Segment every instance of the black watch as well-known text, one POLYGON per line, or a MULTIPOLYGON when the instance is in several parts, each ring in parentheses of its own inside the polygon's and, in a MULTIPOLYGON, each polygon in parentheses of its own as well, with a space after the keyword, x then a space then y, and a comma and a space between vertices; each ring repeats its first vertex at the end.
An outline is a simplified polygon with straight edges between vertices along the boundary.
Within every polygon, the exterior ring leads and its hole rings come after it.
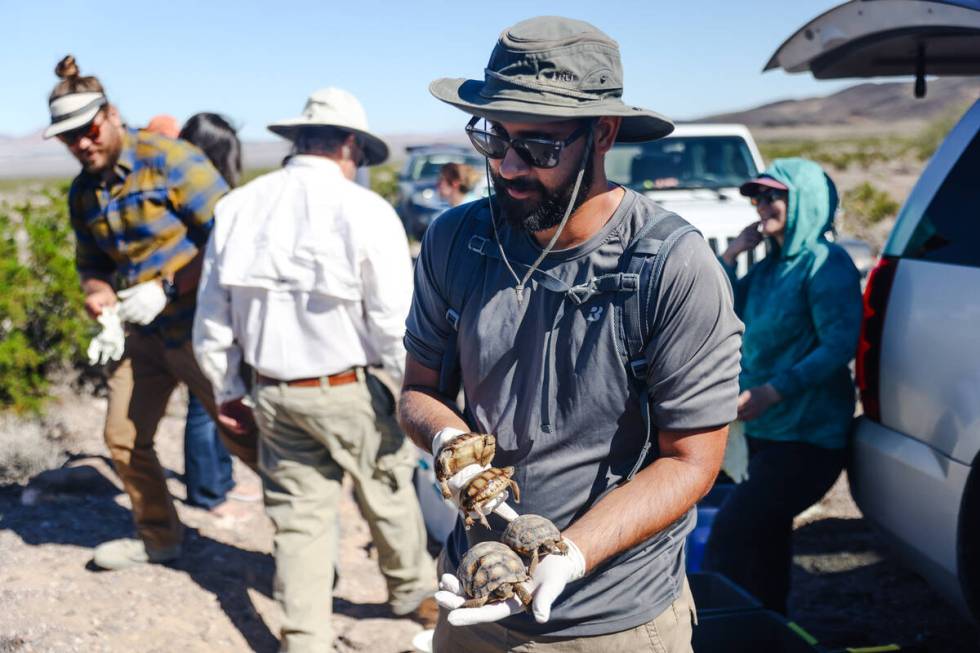
POLYGON ((162 277, 161 283, 164 294, 168 302, 171 302, 177 299, 179 293, 176 284, 172 281, 162 277))

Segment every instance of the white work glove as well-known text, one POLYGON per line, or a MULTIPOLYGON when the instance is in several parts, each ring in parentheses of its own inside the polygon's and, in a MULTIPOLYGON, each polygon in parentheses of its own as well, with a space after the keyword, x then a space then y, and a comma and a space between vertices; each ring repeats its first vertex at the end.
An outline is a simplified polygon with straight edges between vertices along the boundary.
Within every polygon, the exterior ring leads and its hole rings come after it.
POLYGON ((159 279, 138 284, 117 293, 121 300, 119 312, 119 317, 124 321, 142 325, 146 325, 152 322, 166 306, 167 298, 159 279))
MULTIPOLYGON (((468 512, 462 509, 460 498, 462 492, 472 479, 484 471, 490 469, 491 465, 480 465, 475 463, 465 467, 447 480, 453 503, 465 516, 468 512)), ((512 521, 519 515, 505 502, 509 496, 509 491, 505 491, 482 505, 484 514, 496 513, 508 521, 512 521)), ((432 444, 433 457, 437 460, 441 450, 453 440, 466 432, 450 427, 442 428, 434 437, 432 444)), ((469 511, 468 516, 479 521, 479 513, 469 511)))
MULTIPOLYGON (((561 595, 568 583, 583 578, 585 571, 585 560, 577 546, 567 538, 562 538, 569 548, 567 554, 550 554, 540 561, 525 588, 533 595, 531 609, 537 623, 544 623, 549 620, 553 603, 561 595)), ((489 603, 477 608, 462 608, 463 603, 469 599, 463 595, 461 583, 455 575, 446 573, 440 579, 440 591, 435 592, 435 599, 442 608, 449 610, 448 621, 452 626, 468 626, 496 621, 522 612, 525 608, 516 596, 501 602, 489 603)))
POLYGON ((125 346, 125 336, 118 313, 118 305, 104 306, 97 320, 103 329, 90 342, 87 352, 90 365, 105 365, 109 360, 117 361, 122 358, 125 346))

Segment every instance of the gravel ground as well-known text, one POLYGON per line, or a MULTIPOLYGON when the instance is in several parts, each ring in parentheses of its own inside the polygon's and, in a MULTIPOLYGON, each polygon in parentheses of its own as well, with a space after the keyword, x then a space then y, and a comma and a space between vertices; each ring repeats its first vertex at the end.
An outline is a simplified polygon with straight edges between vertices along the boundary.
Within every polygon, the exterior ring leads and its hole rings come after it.
MULTIPOLYGON (((0 485, 0 653, 120 651, 276 651, 279 614, 270 594, 274 567, 270 554, 272 529, 259 504, 238 504, 238 514, 222 518, 177 503, 182 519, 193 529, 184 558, 170 566, 155 565, 118 572, 95 572, 88 565, 95 544, 131 533, 128 502, 106 460, 100 436, 105 401, 75 397, 64 392, 52 411, 65 431, 57 435, 72 457, 63 469, 35 476, 29 485, 0 485)), ((791 613, 794 620, 829 647, 866 646, 893 642, 933 653, 980 651, 978 632, 920 579, 895 563, 856 509, 843 476, 825 499, 798 519, 791 613)), ((340 579, 334 602, 335 651, 409 652, 411 637, 422 628, 413 621, 391 617, 385 606, 385 588, 374 558, 367 527, 347 490, 342 506, 340 579)), ((184 489, 177 476, 182 466, 180 437, 183 426, 181 399, 176 398, 158 436, 158 450, 166 467, 176 473, 170 481, 173 495, 183 497, 184 489)), ((247 469, 235 468, 240 481, 256 481, 247 469)))

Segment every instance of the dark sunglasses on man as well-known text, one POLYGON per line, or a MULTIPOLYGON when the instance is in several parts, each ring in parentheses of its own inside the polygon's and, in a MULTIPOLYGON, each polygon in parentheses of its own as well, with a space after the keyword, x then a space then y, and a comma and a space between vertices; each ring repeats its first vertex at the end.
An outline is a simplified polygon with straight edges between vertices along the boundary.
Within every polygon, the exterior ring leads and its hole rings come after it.
POLYGON ((785 201, 788 197, 788 192, 783 190, 775 189, 766 189, 758 193, 751 197, 751 203, 755 206, 765 203, 771 205, 776 201, 781 200, 785 201))
POLYGON ((97 140, 100 136, 102 120, 100 118, 102 114, 100 113, 95 116, 91 122, 75 129, 58 134, 57 138, 66 145, 73 146, 83 138, 87 138, 93 141, 97 140))
POLYGON ((476 128, 476 124, 482 118, 475 116, 468 123, 465 130, 475 149, 484 156, 496 160, 503 159, 508 149, 512 148, 525 163, 536 168, 553 168, 558 165, 562 149, 572 143, 586 133, 591 127, 591 121, 581 126, 564 139, 551 139, 540 137, 519 137, 515 138, 476 128))

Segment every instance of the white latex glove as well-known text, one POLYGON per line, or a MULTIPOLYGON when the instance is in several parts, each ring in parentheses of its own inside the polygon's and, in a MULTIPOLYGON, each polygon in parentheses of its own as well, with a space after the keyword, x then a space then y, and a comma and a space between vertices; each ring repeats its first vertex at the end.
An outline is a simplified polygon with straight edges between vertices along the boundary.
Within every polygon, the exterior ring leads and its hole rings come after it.
MULTIPOLYGON (((450 477, 447 481, 453 503, 461 512, 466 513, 461 506, 460 497, 463 490, 473 478, 491 467, 490 465, 471 464, 450 477)), ((506 502, 510 491, 506 491, 483 505, 484 513, 488 515, 495 512, 508 521, 515 519, 518 515, 506 502)), ((452 427, 446 427, 437 432, 433 438, 432 445, 433 457, 437 460, 441 450, 453 440, 466 432, 452 427)), ((469 516, 479 521, 479 514, 475 512, 470 512, 469 516)))
MULTIPOLYGON (((541 560, 525 587, 533 596, 531 609, 535 619, 539 624, 549 621, 552 605, 568 584, 583 577, 585 570, 584 558, 577 546, 567 538, 563 538, 569 549, 566 554, 551 554, 541 560)), ((452 574, 443 574, 440 583, 440 591, 436 591, 435 598, 440 606, 450 611, 447 619, 452 626, 465 626, 493 622, 522 612, 525 608, 515 596, 501 602, 489 603, 477 608, 460 608, 467 599, 463 594, 460 581, 452 574)))
POLYGON ((153 280, 139 284, 118 292, 118 296, 121 300, 119 311, 119 317, 124 321, 142 325, 146 325, 152 322, 166 306, 167 298, 159 280, 153 280))
POLYGON ((121 359, 125 349, 125 336, 118 313, 118 305, 105 306, 97 319, 102 328, 101 332, 93 338, 89 345, 87 352, 90 365, 104 365, 111 360, 117 361, 121 359))
POLYGON ((722 470, 736 483, 740 483, 748 479, 749 454, 748 445, 744 432, 744 423, 737 420, 730 424, 727 443, 722 464, 722 470))

